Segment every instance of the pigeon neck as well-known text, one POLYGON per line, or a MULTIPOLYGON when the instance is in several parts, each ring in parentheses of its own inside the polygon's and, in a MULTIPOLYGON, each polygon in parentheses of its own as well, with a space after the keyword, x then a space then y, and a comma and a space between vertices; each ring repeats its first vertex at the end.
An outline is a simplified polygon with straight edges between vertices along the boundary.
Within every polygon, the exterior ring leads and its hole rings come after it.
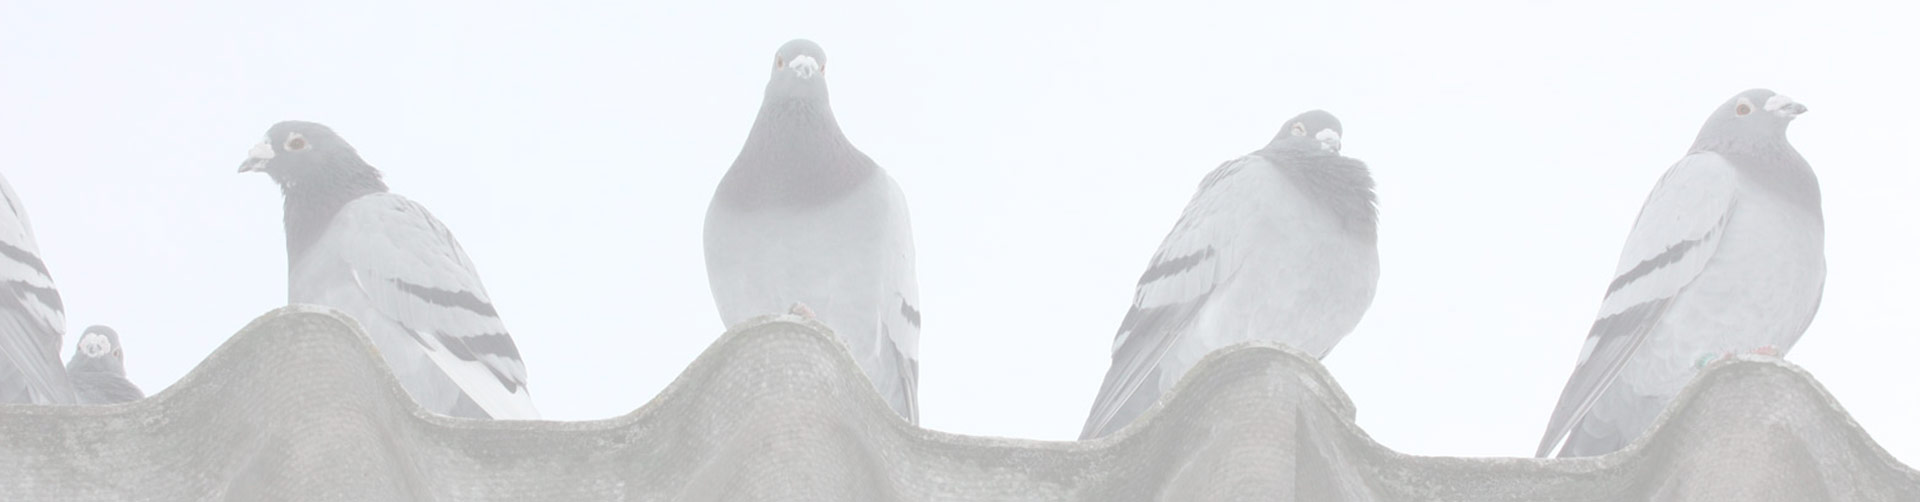
POLYGON ((283 181, 285 231, 290 270, 320 238, 333 218, 347 203, 366 195, 388 191, 377 170, 357 159, 351 159, 350 167, 329 169, 330 176, 321 176, 283 181))
POLYGON ((116 357, 107 357, 87 358, 77 353, 69 363, 68 372, 73 373, 85 372, 96 373, 106 373, 120 375, 124 375, 124 364, 116 357))
POLYGON ((734 207, 746 209, 803 206, 828 201, 851 190, 877 171, 877 165, 852 145, 843 134, 825 100, 792 99, 779 102, 768 102, 759 113, 745 146, 722 182, 719 199, 734 207))
POLYGON ((1817 216, 1822 216, 1821 199, 1817 178, 1807 161, 1791 145, 1782 134, 1763 141, 1740 141, 1736 138, 1714 141, 1709 138, 1700 138, 1690 153, 1710 152, 1720 155, 1744 174, 1746 179, 1771 192, 1778 194, 1817 216))
POLYGON ((1360 161, 1337 155, 1291 149, 1262 151, 1261 154, 1293 181, 1299 192, 1319 206, 1333 213, 1341 223, 1342 227, 1368 244, 1377 243, 1377 210, 1374 184, 1367 166, 1360 161))

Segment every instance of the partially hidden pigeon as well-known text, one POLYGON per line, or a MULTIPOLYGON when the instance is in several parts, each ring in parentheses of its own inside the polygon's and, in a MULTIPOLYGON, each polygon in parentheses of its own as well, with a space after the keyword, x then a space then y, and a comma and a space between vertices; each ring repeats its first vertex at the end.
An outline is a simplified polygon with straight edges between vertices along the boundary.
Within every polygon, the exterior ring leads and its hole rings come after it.
POLYGON ((1825 275, 1824 229, 1820 195, 1814 171, 1786 139, 1786 127, 1807 107, 1764 88, 1739 93, 1713 111, 1685 156, 1665 173, 1641 209, 1575 367, 1559 399, 1535 455, 1545 457, 1565 440, 1562 457, 1603 455, 1625 447, 1641 435, 1700 368, 1727 355, 1738 353, 1785 354, 1809 326, 1821 301, 1825 275))
POLYGON ((0 403, 69 404, 73 402, 73 389, 59 360, 65 324, 64 305, 39 252, 32 228, 23 205, 4 177, 0 177, 0 196, 4 197, 4 206, 0 206, 0 403))
POLYGON ((1378 278, 1377 221, 1373 183, 1366 164, 1340 154, 1342 126, 1332 114, 1316 110, 1294 117, 1266 147, 1219 166, 1206 177, 1138 281, 1134 300, 1115 336, 1111 365, 1082 432, 1082 439, 1101 437, 1121 429, 1146 411, 1207 353, 1237 343, 1256 340, 1276 341, 1322 358, 1356 326, 1372 302, 1378 278))
POLYGON ((880 167, 844 136, 829 105, 825 75, 827 59, 821 47, 805 39, 785 43, 775 54, 763 101, 743 148, 716 189, 704 224, 704 248, 709 281, 722 321, 729 326, 755 316, 789 312, 812 313, 842 339, 883 398, 908 421, 917 423, 917 352, 920 327, 913 243, 906 200, 900 188, 880 167))
POLYGON ((529 393, 525 368, 516 346, 483 287, 475 267, 448 229, 419 204, 388 191, 380 172, 360 158, 355 149, 325 125, 290 120, 271 127, 264 142, 253 147, 239 172, 265 172, 280 186, 284 197, 284 220, 289 272, 289 302, 328 306, 346 312, 362 325, 406 390, 429 411, 457 417, 508 419, 538 418, 529 393))
POLYGON ((125 376, 123 347, 116 331, 107 326, 95 325, 86 329, 78 339, 74 353, 68 362, 66 368, 75 390, 76 399, 79 404, 112 404, 139 400, 145 396, 142 390, 128 380, 125 376))

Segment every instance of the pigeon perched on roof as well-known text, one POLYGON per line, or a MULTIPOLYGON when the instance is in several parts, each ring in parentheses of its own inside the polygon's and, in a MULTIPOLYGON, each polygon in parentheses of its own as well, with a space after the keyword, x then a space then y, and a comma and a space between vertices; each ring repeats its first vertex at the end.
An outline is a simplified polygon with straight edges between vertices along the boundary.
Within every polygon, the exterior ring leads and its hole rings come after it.
POLYGON ((1341 338, 1353 330, 1372 302, 1379 274, 1374 186, 1366 164, 1340 154, 1342 126, 1332 114, 1316 110, 1297 115, 1265 148, 1226 163, 1209 173, 1139 280, 1133 304, 1122 321, 1113 344, 1113 360, 1081 435, 1082 439, 1104 436, 1121 429, 1151 407, 1209 352, 1244 341, 1265 340, 1282 343, 1323 358, 1341 338))
POLYGON ((1714 110, 1685 156, 1665 173, 1641 209, 1574 370, 1563 391, 1535 455, 1545 457, 1565 440, 1559 456, 1596 456, 1619 450, 1639 437, 1702 366, 1732 353, 1785 354, 1811 323, 1822 297, 1825 273, 1823 216, 1817 179, 1809 165, 1786 140, 1786 127, 1807 107, 1764 88, 1741 92, 1714 110))
POLYGON ((794 39, 776 52, 763 102, 743 148, 716 189, 705 219, 704 246, 709 281, 723 322, 730 326, 755 316, 793 311, 813 314, 845 342, 862 369, 895 411, 917 424, 917 354, 920 326, 913 242, 905 196, 893 180, 844 136, 829 105, 825 73, 828 59, 818 44, 794 39))
POLYGON ((69 404, 74 400, 72 387, 59 359, 65 322, 62 300, 40 255, 30 222, 21 201, 4 178, 0 176, 0 197, 4 197, 4 206, 0 206, 0 403, 69 404))
POLYGON ((75 351, 66 366, 79 404, 112 404, 139 400, 145 396, 142 390, 128 380, 125 376, 123 347, 116 331, 107 326, 95 325, 86 329, 78 339, 75 351))
POLYGON ((335 307, 358 320, 407 391, 428 410, 457 417, 508 419, 529 419, 539 417, 530 399, 525 368, 516 346, 483 287, 475 267, 449 230, 420 204, 388 191, 379 171, 361 159, 355 149, 328 127, 311 122, 287 121, 272 126, 265 142, 254 146, 239 172, 266 172, 281 188, 285 199, 284 214, 289 273, 289 302, 335 307))

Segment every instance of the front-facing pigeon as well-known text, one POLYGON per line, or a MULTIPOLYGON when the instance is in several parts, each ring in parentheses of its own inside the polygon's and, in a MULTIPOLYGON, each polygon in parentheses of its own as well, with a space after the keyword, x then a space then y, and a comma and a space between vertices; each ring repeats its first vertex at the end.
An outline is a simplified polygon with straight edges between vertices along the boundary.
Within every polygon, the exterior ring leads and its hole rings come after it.
POLYGON ((0 177, 0 197, 4 197, 4 205, 0 205, 0 403, 37 404, 69 404, 73 402, 73 390, 59 359, 65 325, 64 305, 38 249, 31 225, 23 205, 4 177, 0 177))
POLYGON ((124 366, 124 353, 118 332, 104 325, 95 325, 86 329, 77 340, 76 348, 66 367, 75 390, 76 401, 80 404, 113 404, 138 400, 144 397, 144 392, 126 378, 124 366))
POLYGON ((344 312, 360 322, 406 390, 427 410, 446 415, 472 418, 527 419, 539 417, 530 399, 525 368, 514 342, 481 283, 475 267, 448 229, 420 204, 388 191, 381 174, 333 130, 318 123, 290 121, 271 126, 266 141, 253 147, 239 172, 265 172, 280 186, 284 197, 284 223, 289 272, 289 302, 328 306, 344 312))
POLYGON ((774 56, 763 101, 743 148, 719 184, 708 209, 704 227, 704 248, 710 286, 723 322, 730 326, 756 316, 790 311, 816 317, 842 339, 882 397, 909 422, 917 423, 917 350, 920 327, 913 244, 906 201, 897 183, 844 136, 829 105, 825 75, 828 60, 820 46, 805 39, 785 43, 774 56))
POLYGON ((1811 167, 1787 141, 1786 128, 1807 107, 1764 88, 1741 92, 1713 111, 1685 156, 1665 173, 1644 204, 1633 227, 1574 370, 1563 391, 1535 455, 1545 457, 1565 440, 1559 456, 1596 456, 1618 450, 1638 439, 1702 366, 1733 353, 1784 354, 1805 332, 1820 304, 1825 277, 1824 228, 1818 184, 1811 167))
POLYGON ((1221 165, 1206 177, 1138 281, 1134 300, 1115 336, 1111 365, 1080 438, 1102 437, 1123 428, 1147 410, 1207 353, 1241 342, 1261 340, 1281 343, 1323 358, 1338 341, 1354 329, 1372 302, 1379 274, 1374 186, 1366 164, 1340 154, 1342 126, 1333 115, 1316 109, 1292 118, 1269 144, 1259 150, 1221 165))

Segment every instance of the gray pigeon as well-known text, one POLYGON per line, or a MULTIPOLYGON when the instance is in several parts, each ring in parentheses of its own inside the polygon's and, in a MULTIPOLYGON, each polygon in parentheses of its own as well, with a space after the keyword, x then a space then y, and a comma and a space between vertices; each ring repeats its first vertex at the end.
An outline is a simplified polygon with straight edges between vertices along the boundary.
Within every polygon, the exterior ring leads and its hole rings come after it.
POLYGON ((1820 194, 1813 170, 1786 140, 1786 128, 1806 107, 1767 89, 1743 91, 1712 112, 1685 157, 1667 171, 1641 209, 1571 377, 1567 382, 1535 455, 1545 457, 1566 438, 1560 456, 1597 456, 1616 451, 1638 438, 1701 367, 1726 355, 1747 352, 1783 354, 1801 337, 1820 305, 1825 277, 1824 231, 1820 194))
POLYGON ((72 381, 78 404, 112 404, 139 400, 145 396, 141 390, 127 379, 125 374, 123 349, 117 332, 106 326, 97 325, 87 328, 79 338, 73 355, 65 367, 72 381))
POLYGON ((880 394, 904 417, 917 424, 917 348, 920 329, 913 244, 906 201, 899 187, 878 165, 853 146, 843 134, 831 110, 825 81, 826 55, 816 43, 794 39, 777 51, 763 102, 743 148, 717 188, 704 223, 704 248, 709 279, 722 321, 729 326, 755 316, 790 311, 814 315, 842 338, 880 394))
POLYGON ((73 389, 59 361, 65 322, 62 300, 39 253, 30 222, 21 201, 4 178, 0 176, 0 196, 4 197, 5 206, 0 208, 0 403, 67 404, 74 402, 73 389))
POLYGON ((265 142, 254 146, 239 172, 265 172, 282 188, 289 273, 289 302, 335 307, 359 321, 407 391, 428 410, 457 417, 509 419, 530 419, 539 417, 530 399, 525 368, 516 346, 485 291, 474 265, 447 228, 421 205, 388 191, 379 171, 361 159, 354 148, 328 128, 317 123, 290 121, 273 125, 265 142))
POLYGON ((1223 164, 1207 176, 1139 280, 1133 305, 1122 321, 1113 344, 1113 361, 1081 434, 1083 440, 1117 432, 1150 408, 1207 353, 1240 342, 1263 340, 1283 343, 1322 358, 1353 329, 1371 304, 1379 276, 1375 200, 1369 169, 1360 161, 1340 155, 1342 125, 1332 114, 1316 110, 1297 115, 1265 148, 1223 164))

